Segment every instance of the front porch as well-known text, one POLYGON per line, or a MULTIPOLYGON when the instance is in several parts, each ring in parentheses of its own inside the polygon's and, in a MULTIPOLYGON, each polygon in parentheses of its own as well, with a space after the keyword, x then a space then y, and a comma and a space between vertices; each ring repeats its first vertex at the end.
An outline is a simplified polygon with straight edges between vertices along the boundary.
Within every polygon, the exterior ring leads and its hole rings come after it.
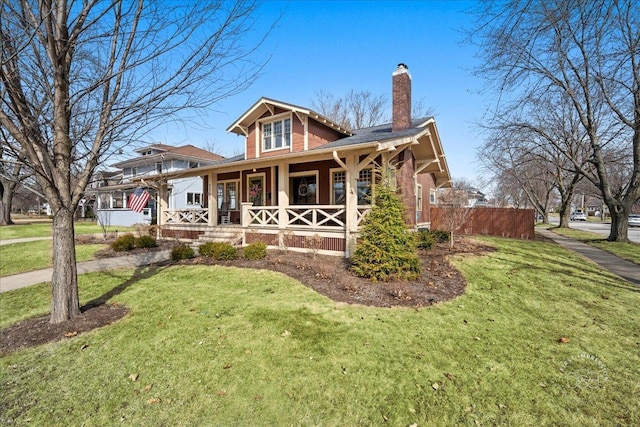
POLYGON ((218 210, 205 208, 197 209, 168 209, 162 211, 160 232, 162 236, 204 241, 215 240, 246 245, 259 241, 267 244, 269 248, 305 251, 311 250, 330 255, 344 255, 349 252, 349 242, 355 243, 358 227, 371 208, 369 205, 356 207, 354 218, 355 230, 348 228, 348 214, 346 205, 300 205, 278 206, 255 206, 250 202, 242 202, 240 206, 239 220, 228 224, 221 224, 218 210))

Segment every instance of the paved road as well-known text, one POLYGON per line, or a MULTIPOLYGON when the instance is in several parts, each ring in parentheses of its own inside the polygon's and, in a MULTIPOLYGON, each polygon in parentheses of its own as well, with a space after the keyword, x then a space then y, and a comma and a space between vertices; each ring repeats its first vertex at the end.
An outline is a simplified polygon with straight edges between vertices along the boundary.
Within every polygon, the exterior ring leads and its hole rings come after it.
MULTIPOLYGON (((600 234, 604 236, 608 236, 610 232, 610 223, 591 222, 575 221, 570 221, 570 227, 575 229, 592 232, 600 234)), ((629 227, 628 237, 631 241, 636 243, 640 243, 640 227, 629 227)), ((555 224, 559 223, 559 217, 550 217, 550 223, 555 224)))

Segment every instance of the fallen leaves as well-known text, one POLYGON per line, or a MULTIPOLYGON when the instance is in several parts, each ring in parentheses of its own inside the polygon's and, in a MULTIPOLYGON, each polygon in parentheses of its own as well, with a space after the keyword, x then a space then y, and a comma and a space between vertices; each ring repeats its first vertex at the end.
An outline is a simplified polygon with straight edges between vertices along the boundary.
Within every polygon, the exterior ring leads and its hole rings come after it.
POLYGON ((571 340, 569 338, 565 337, 560 337, 558 340, 559 343, 567 343, 571 340))
POLYGON ((75 336, 78 335, 78 331, 69 331, 71 332, 67 332, 63 335, 67 338, 70 338, 75 336))
POLYGON ((131 381, 136 382, 139 376, 139 374, 137 373, 133 373, 128 376, 128 377, 131 381))

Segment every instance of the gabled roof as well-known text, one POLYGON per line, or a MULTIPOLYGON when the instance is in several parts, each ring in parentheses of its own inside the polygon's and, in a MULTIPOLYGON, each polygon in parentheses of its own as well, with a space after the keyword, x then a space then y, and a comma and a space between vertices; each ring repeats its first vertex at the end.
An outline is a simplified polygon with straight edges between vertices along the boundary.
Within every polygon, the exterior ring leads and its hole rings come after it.
POLYGON ((164 144, 153 144, 145 148, 136 150, 138 152, 148 151, 150 149, 161 152, 150 155, 142 155, 116 163, 112 167, 122 168, 142 164, 146 164, 160 160, 179 159, 194 161, 203 161, 209 164, 217 162, 225 158, 217 154, 194 146, 190 144, 176 147, 164 144))
POLYGON ((249 126, 269 111, 273 116, 276 107, 286 110, 291 111, 299 117, 306 116, 346 135, 352 135, 351 131, 334 122, 321 114, 307 108, 287 103, 264 97, 262 97, 239 118, 231 125, 227 129, 228 132, 232 132, 238 135, 247 136, 249 126))

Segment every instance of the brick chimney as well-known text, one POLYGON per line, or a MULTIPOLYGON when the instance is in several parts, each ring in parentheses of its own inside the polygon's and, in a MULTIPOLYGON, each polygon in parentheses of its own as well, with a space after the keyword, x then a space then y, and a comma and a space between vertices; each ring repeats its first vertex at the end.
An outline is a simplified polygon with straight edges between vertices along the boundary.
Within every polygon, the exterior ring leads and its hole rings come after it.
POLYGON ((392 113, 392 131, 397 131, 411 128, 411 77, 409 73, 407 65, 400 63, 392 75, 392 94, 393 98, 392 113))

